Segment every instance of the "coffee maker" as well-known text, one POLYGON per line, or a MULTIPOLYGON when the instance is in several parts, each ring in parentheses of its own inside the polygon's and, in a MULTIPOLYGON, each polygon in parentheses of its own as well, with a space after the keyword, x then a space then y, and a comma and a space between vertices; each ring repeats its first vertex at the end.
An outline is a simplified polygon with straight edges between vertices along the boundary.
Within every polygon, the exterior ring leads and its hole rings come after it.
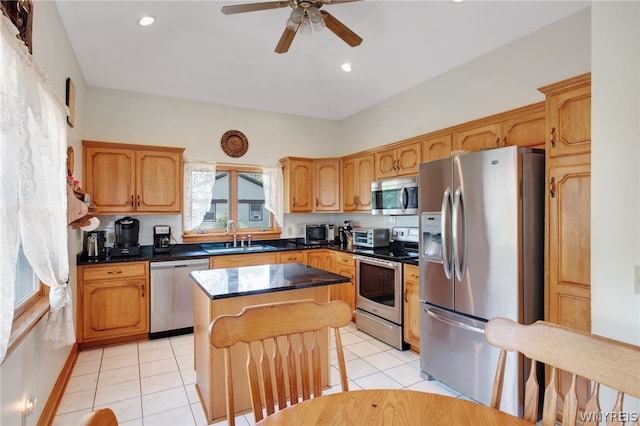
POLYGON ((116 241, 110 253, 112 257, 125 256, 137 256, 140 252, 138 241, 139 235, 139 220, 131 217, 123 217, 123 218, 115 221, 115 235, 116 241))
POLYGON ((171 230, 170 226, 166 225, 154 225, 154 253, 165 253, 171 251, 170 237, 171 239, 171 230))
POLYGON ((106 258, 105 235, 105 230, 100 231, 96 230, 92 231, 86 232, 84 242, 84 251, 87 256, 88 262, 97 261, 101 258, 106 258))

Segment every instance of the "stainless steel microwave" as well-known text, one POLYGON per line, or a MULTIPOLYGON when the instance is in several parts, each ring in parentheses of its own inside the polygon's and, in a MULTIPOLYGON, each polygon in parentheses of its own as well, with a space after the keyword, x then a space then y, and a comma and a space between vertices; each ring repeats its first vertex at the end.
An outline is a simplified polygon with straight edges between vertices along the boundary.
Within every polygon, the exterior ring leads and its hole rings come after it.
POLYGON ((417 177, 413 176, 408 177, 394 178, 372 182, 371 186, 372 196, 372 215, 418 215, 418 188, 417 177))
POLYGON ((305 224, 305 229, 304 244, 327 244, 329 241, 329 224, 305 224))

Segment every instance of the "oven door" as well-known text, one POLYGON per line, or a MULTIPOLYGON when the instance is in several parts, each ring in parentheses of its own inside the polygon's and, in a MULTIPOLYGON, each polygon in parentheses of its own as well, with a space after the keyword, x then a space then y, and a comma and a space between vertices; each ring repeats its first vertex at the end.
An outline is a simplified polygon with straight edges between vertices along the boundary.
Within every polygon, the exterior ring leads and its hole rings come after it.
POLYGON ((385 319, 399 325, 402 325, 402 263, 363 256, 356 256, 356 281, 357 285, 356 304, 357 308, 385 319))

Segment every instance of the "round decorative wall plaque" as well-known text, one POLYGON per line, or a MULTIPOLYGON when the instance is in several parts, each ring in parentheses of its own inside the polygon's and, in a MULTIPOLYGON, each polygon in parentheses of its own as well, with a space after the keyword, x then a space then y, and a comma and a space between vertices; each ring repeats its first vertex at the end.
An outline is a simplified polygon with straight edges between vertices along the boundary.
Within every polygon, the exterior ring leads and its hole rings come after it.
POLYGON ((248 148, 248 141, 245 135, 241 132, 237 130, 230 130, 225 132, 221 139, 221 145, 224 152, 228 155, 232 157, 241 157, 247 152, 248 148))

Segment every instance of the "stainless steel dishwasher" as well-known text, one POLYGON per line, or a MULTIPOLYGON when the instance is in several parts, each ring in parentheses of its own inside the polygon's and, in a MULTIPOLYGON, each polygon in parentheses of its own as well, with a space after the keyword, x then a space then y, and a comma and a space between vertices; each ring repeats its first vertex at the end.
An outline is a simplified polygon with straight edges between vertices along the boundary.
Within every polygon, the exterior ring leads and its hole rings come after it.
POLYGON ((182 334, 192 333, 194 321, 193 314, 193 295, 195 282, 189 276, 190 271, 209 269, 209 259, 192 259, 188 260, 150 262, 151 281, 150 286, 150 339, 158 338, 182 334))

